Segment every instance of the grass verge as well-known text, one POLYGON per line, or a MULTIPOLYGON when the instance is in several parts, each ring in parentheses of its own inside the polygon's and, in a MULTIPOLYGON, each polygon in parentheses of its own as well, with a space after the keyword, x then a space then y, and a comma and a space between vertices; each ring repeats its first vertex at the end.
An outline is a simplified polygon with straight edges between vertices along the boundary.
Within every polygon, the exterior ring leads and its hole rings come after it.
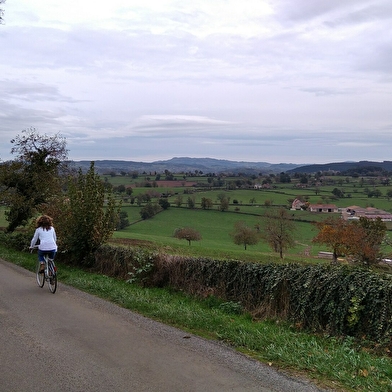
MULTIPOLYGON (((197 300, 183 294, 166 289, 147 289, 98 274, 91 273, 72 267, 59 264, 59 281, 113 302, 121 306, 154 319, 206 338, 223 341, 234 348, 260 361, 293 374, 301 375, 317 382, 319 385, 341 391, 365 391, 382 392, 392 391, 392 358, 385 356, 377 356, 359 348, 350 338, 340 339, 299 332, 291 325, 274 321, 254 322, 249 315, 240 313, 236 303, 224 303, 214 298, 208 298, 204 300, 197 300)), ((0 246, 2 258, 33 271, 37 255, 18 252, 0 246)))

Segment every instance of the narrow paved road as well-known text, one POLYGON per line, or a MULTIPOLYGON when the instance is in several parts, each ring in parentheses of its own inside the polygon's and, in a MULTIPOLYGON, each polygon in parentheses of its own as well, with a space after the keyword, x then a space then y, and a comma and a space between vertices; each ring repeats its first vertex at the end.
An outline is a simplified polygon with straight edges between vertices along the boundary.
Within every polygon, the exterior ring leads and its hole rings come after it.
POLYGON ((270 392, 303 392, 318 391, 314 386, 284 376, 217 343, 207 341, 151 320, 59 283, 58 291, 53 296, 45 286, 42 290, 36 285, 34 274, 4 261, 0 261, 0 391, 14 392, 55 391, 90 392, 104 391, 201 392, 247 391, 270 392))

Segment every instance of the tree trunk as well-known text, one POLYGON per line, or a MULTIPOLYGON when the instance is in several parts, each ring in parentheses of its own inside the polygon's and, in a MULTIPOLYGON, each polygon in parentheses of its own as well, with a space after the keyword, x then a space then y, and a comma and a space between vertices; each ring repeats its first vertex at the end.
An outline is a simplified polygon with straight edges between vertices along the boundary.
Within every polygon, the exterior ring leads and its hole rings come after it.
POLYGON ((338 262, 337 258, 338 258, 337 254, 334 250, 333 254, 333 258, 332 262, 333 264, 337 264, 338 262))

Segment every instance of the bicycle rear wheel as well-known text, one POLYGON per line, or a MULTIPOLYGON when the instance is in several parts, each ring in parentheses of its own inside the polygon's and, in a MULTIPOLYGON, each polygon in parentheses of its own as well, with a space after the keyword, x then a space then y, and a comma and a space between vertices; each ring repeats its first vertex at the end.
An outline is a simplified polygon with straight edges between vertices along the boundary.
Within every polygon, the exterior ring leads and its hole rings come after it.
POLYGON ((56 273, 50 277, 49 278, 48 283, 49 289, 53 295, 56 291, 57 287, 57 273, 56 273))
POLYGON ((45 275, 43 269, 41 272, 41 268, 39 260, 37 263, 36 276, 36 278, 38 286, 42 288, 44 286, 45 280, 45 275))
POLYGON ((56 292, 57 286, 57 273, 55 265, 53 261, 51 260, 49 260, 48 269, 49 273, 48 280, 48 285, 49 289, 53 294, 56 292))

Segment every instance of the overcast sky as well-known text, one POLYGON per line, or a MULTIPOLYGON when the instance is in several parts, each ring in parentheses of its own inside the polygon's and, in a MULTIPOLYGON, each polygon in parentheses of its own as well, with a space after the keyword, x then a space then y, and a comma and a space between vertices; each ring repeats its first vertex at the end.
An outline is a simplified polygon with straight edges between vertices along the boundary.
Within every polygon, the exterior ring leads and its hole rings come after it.
POLYGON ((392 160, 392 0, 166 0, 67 0, 8 0, 1 6, 5 11, 0 33, 0 160, 10 159, 10 140, 24 129, 34 127, 41 133, 59 133, 66 137, 71 160, 120 159, 147 162, 175 157, 205 157, 243 161, 279 163, 323 163, 353 160, 392 160))

